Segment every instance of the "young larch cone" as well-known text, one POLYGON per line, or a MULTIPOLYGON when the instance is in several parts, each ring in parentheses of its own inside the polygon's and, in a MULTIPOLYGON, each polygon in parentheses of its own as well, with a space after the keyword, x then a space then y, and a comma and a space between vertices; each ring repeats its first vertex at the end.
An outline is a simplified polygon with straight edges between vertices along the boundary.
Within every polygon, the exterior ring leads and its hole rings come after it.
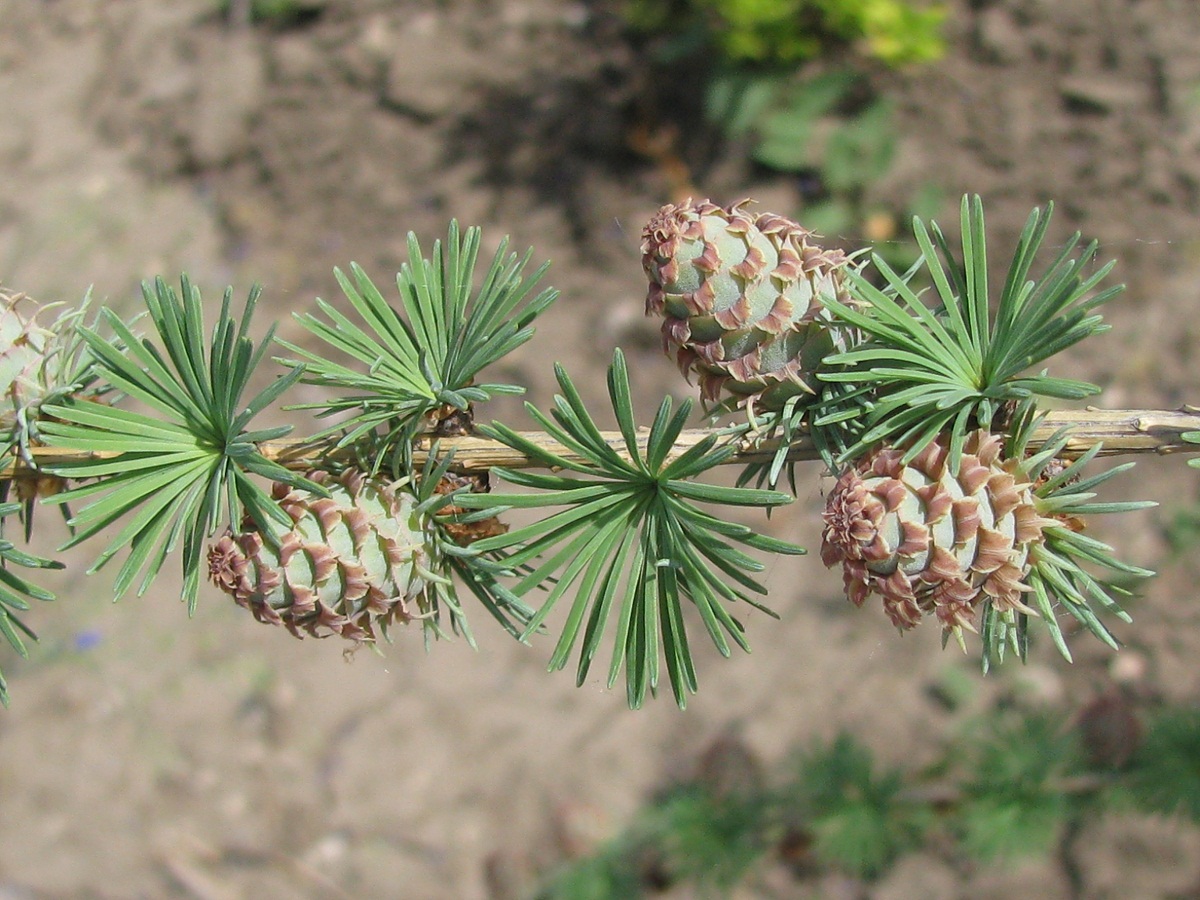
MULTIPOLYGON (((84 309, 65 312, 46 325, 36 322, 38 315, 60 305, 41 306, 23 294, 13 294, 0 289, 0 451, 13 446, 28 460, 28 448, 38 442, 38 422, 43 404, 69 396, 81 400, 97 400, 103 392, 87 374, 81 353, 82 339, 78 329, 84 309)), ((26 515, 32 514, 30 504, 35 498, 51 496, 62 491, 67 482, 59 477, 40 472, 36 478, 20 478, 16 484, 16 497, 27 504, 26 515)))
POLYGON ((25 295, 0 292, 0 433, 11 431, 17 424, 17 411, 27 406, 39 394, 53 333, 46 328, 38 326, 34 320, 38 307, 25 295))
POLYGON ((683 374, 697 373, 704 399, 715 402, 724 389, 770 409, 799 394, 816 394, 815 372, 821 361, 843 343, 823 314, 822 295, 845 299, 842 270, 848 259, 840 250, 825 250, 813 242, 811 232, 781 215, 747 213, 744 200, 725 208, 707 201, 663 206, 642 231, 642 264, 650 283, 646 305, 647 315, 663 316, 663 348, 674 355, 683 374))
POLYGON ((847 598, 860 607, 871 594, 879 594, 890 620, 900 629, 914 628, 924 615, 935 615, 947 631, 976 630, 973 623, 982 604, 988 599, 999 612, 1018 611, 1037 614, 1022 601, 1032 548, 1041 542, 1046 521, 1036 510, 1032 487, 1021 471, 1019 460, 1002 458, 1002 437, 978 430, 966 438, 957 476, 950 471, 944 439, 930 444, 905 466, 901 449, 882 447, 842 474, 826 502, 821 556, 826 566, 842 565, 847 598))
MULTIPOLYGON (((406 486, 367 478, 351 470, 326 485, 331 496, 322 497, 277 483, 273 494, 294 525, 273 545, 251 526, 237 534, 227 534, 208 549, 209 579, 251 612, 258 621, 285 626, 295 637, 337 635, 357 643, 383 637, 392 623, 406 623, 427 610, 425 591, 435 577, 427 517, 417 511, 418 500, 406 486)), ((323 472, 313 478, 325 482, 323 472)))

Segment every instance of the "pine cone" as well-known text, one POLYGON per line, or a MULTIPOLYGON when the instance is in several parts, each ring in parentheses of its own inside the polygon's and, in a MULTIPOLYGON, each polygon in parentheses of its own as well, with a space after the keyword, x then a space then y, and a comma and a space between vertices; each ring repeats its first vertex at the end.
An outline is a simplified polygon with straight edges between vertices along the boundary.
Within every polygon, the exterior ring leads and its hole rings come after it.
MULTIPOLYGON (((258 621, 284 625, 295 637, 338 635, 354 642, 373 641, 396 622, 405 624, 428 610, 427 592, 437 566, 432 551, 431 523, 416 509, 418 502, 406 485, 367 479, 362 473, 348 471, 327 486, 332 496, 324 498, 276 483, 273 494, 294 524, 274 547, 251 525, 237 535, 226 535, 209 548, 209 579, 251 612, 258 621)), ((316 473, 314 480, 327 481, 323 473, 316 473)))
POLYGON ((645 227, 642 241, 643 267, 650 280, 646 313, 665 317, 662 329, 664 349, 673 353, 683 374, 698 373, 703 398, 714 402, 723 390, 752 399, 758 405, 776 409, 792 396, 816 392, 815 371, 824 357, 844 343, 839 334, 830 328, 820 297, 846 298, 841 271, 848 259, 840 250, 825 250, 811 241, 812 233, 791 220, 772 214, 752 215, 742 209, 747 200, 724 209, 708 201, 663 206, 645 227))
POLYGON ((1001 612, 1016 610, 1037 615, 1021 601, 1032 550, 1043 540, 1043 528, 1049 523, 1036 510, 1032 489, 1017 460, 1002 458, 1002 437, 978 430, 967 437, 957 477, 949 471, 945 441, 933 442, 907 465, 902 464, 903 450, 887 447, 880 449, 841 475, 825 506, 822 560, 828 566, 842 564, 847 597, 860 607, 870 594, 879 594, 890 620, 900 629, 914 628, 924 614, 935 614, 947 631, 976 630, 972 622, 985 599, 1001 612))

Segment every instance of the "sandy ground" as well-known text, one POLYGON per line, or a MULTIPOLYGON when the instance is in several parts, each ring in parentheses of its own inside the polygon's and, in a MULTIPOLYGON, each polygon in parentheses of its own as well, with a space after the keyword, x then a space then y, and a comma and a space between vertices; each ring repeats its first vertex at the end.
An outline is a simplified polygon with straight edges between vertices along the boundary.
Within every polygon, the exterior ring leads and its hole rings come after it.
MULTIPOLYGON (((146 597, 109 604, 111 574, 82 578, 95 546, 67 553, 68 571, 46 580, 62 597, 29 617, 43 639, 25 664, 0 647, 15 703, 0 715, 0 898, 517 897, 534 871, 613 832, 653 788, 688 771, 713 739, 733 733, 770 766, 797 746, 850 729, 890 764, 919 764, 1000 698, 1070 711, 1110 684, 1113 657, 1080 638, 1073 667, 1040 644, 1029 665, 978 680, 975 660, 939 650, 934 628, 897 638, 882 615, 847 608, 838 582, 815 558, 771 561, 767 577, 781 621, 746 617, 754 653, 723 661, 711 647, 697 650, 702 690, 682 714, 667 697, 631 714, 622 693, 543 671, 550 645, 518 646, 477 612, 478 652, 457 641, 423 652, 417 633, 347 661, 332 642, 300 642, 260 625, 210 589, 190 622, 168 577, 146 597), (951 716, 930 688, 960 676, 972 686, 967 707, 951 716)), ((548 281, 564 291, 533 342, 504 363, 502 378, 523 380, 538 403, 552 396, 551 359, 562 359, 596 399, 613 346, 626 347, 643 413, 665 392, 688 395, 643 318, 637 232, 670 191, 662 171, 630 153, 620 126, 634 58, 591 5, 550 2, 311 2, 312 19, 291 30, 231 26, 210 1, 0 0, 0 280, 46 301, 79 299, 88 288, 115 308, 132 311, 140 278, 187 271, 214 301, 225 284, 265 284, 264 316, 297 338, 288 313, 337 294, 331 269, 356 259, 384 285, 402 259, 409 228, 431 243, 452 215, 554 261, 548 281)), ((1100 240, 1130 290, 1109 312, 1115 331, 1060 363, 1059 371, 1103 383, 1102 405, 1158 407, 1195 400, 1200 188, 1200 21, 1188 0, 1021 0, 952 4, 950 56, 931 70, 877 76, 900 105, 900 161, 868 199, 886 209, 927 183, 943 189, 948 224, 962 190, 984 194, 995 247, 1015 237, 1030 207, 1054 198, 1060 207, 1052 242, 1077 229, 1100 240)), ((1192 897, 1200 877, 1200 832, 1178 823, 1125 816, 1090 823, 1079 850, 1080 886, 1054 858, 980 870, 930 851, 906 858, 873 886, 822 876, 798 883, 768 872, 745 897, 1192 897)), ((1164 570, 1133 607, 1137 627, 1123 629, 1140 694, 1193 703, 1200 695, 1193 561, 1168 558, 1162 523, 1195 496, 1196 477, 1177 460, 1149 460, 1114 493, 1160 500, 1164 508, 1096 528, 1132 561, 1164 570)), ((695 173, 698 191, 724 201, 751 194, 779 212, 803 215, 795 184, 721 160, 695 173)), ((761 527, 814 549, 823 486, 814 466, 796 502, 761 527)), ((47 514, 36 545, 48 551, 65 535, 47 514)), ((481 413, 525 424, 511 402, 481 413)))

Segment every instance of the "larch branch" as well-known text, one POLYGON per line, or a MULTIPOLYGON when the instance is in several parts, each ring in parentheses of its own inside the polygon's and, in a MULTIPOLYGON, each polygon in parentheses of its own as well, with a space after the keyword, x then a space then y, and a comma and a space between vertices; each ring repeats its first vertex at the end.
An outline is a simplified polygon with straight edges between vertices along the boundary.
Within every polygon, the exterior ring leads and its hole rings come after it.
MULTIPOLYGON (((1164 454, 1190 450, 1200 452, 1200 445, 1185 443, 1182 434, 1200 430, 1200 410, 1114 410, 1091 408, 1081 410, 1050 412, 1031 439, 1035 448, 1064 426, 1071 431, 1065 455, 1077 456, 1101 442, 1103 456, 1149 453, 1164 454)), ((498 466, 515 469, 539 467, 539 462, 497 441, 477 435, 437 437, 440 454, 454 450, 454 469, 466 473, 481 472, 498 466)), ((331 455, 330 444, 281 439, 259 445, 264 456, 292 470, 303 471, 320 467, 331 455)), ((85 459, 111 458, 120 455, 114 452, 69 450, 52 447, 36 447, 32 452, 36 464, 50 470, 57 464, 75 463, 85 459)), ((771 460, 778 446, 774 441, 753 442, 743 439, 737 452, 727 462, 733 465, 771 460)), ((542 432, 525 432, 523 437, 565 459, 578 460, 575 454, 542 432)), ((35 473, 20 459, 9 459, 0 464, 0 479, 31 476, 35 473)), ((793 444, 788 457, 793 460, 813 460, 819 458, 811 440, 804 436, 793 444)), ((705 429, 688 429, 681 434, 673 452, 681 453, 713 432, 705 429)), ((422 438, 413 460, 420 466, 427 458, 435 439, 422 438)), ((624 442, 618 431, 604 434, 616 450, 623 452, 624 442)))

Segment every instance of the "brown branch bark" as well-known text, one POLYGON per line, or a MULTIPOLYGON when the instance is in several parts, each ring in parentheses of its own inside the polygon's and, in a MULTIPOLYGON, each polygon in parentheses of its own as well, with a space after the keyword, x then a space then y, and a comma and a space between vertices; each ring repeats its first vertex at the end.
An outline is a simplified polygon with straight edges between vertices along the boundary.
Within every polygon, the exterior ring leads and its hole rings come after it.
MULTIPOLYGON (((1183 442, 1181 434, 1200 430, 1200 411, 1187 408, 1180 410, 1113 410, 1090 408, 1050 413, 1034 435, 1032 443, 1036 448, 1062 426, 1072 429, 1065 453, 1075 457, 1101 442, 1103 456, 1149 453, 1165 454, 1190 450, 1200 453, 1200 446, 1183 442)), ((512 468, 536 468, 539 464, 525 455, 497 441, 479 436, 440 437, 440 452, 455 451, 455 469, 464 473, 481 472, 497 466, 512 468)), ((328 446, 292 440, 265 442, 260 448, 265 456, 291 469, 301 471, 319 467, 328 454, 328 446)), ((37 464, 44 467, 118 455, 110 452, 69 450, 41 446, 32 451, 37 464)), ((768 440, 756 446, 744 445, 728 462, 736 465, 771 459, 778 445, 768 440)), ((579 457, 541 432, 524 432, 523 436, 568 460, 579 457)), ((0 464, 0 479, 32 476, 32 472, 22 461, 9 459, 0 464)), ((788 458, 796 460, 811 460, 819 458, 811 441, 804 437, 793 445, 788 458)), ((673 452, 682 453, 711 432, 703 429, 688 429, 681 434, 673 452)), ((418 465, 424 463, 434 440, 430 438, 422 441, 414 457, 418 465)), ((623 449, 623 438, 615 431, 604 434, 617 450, 623 449)))

